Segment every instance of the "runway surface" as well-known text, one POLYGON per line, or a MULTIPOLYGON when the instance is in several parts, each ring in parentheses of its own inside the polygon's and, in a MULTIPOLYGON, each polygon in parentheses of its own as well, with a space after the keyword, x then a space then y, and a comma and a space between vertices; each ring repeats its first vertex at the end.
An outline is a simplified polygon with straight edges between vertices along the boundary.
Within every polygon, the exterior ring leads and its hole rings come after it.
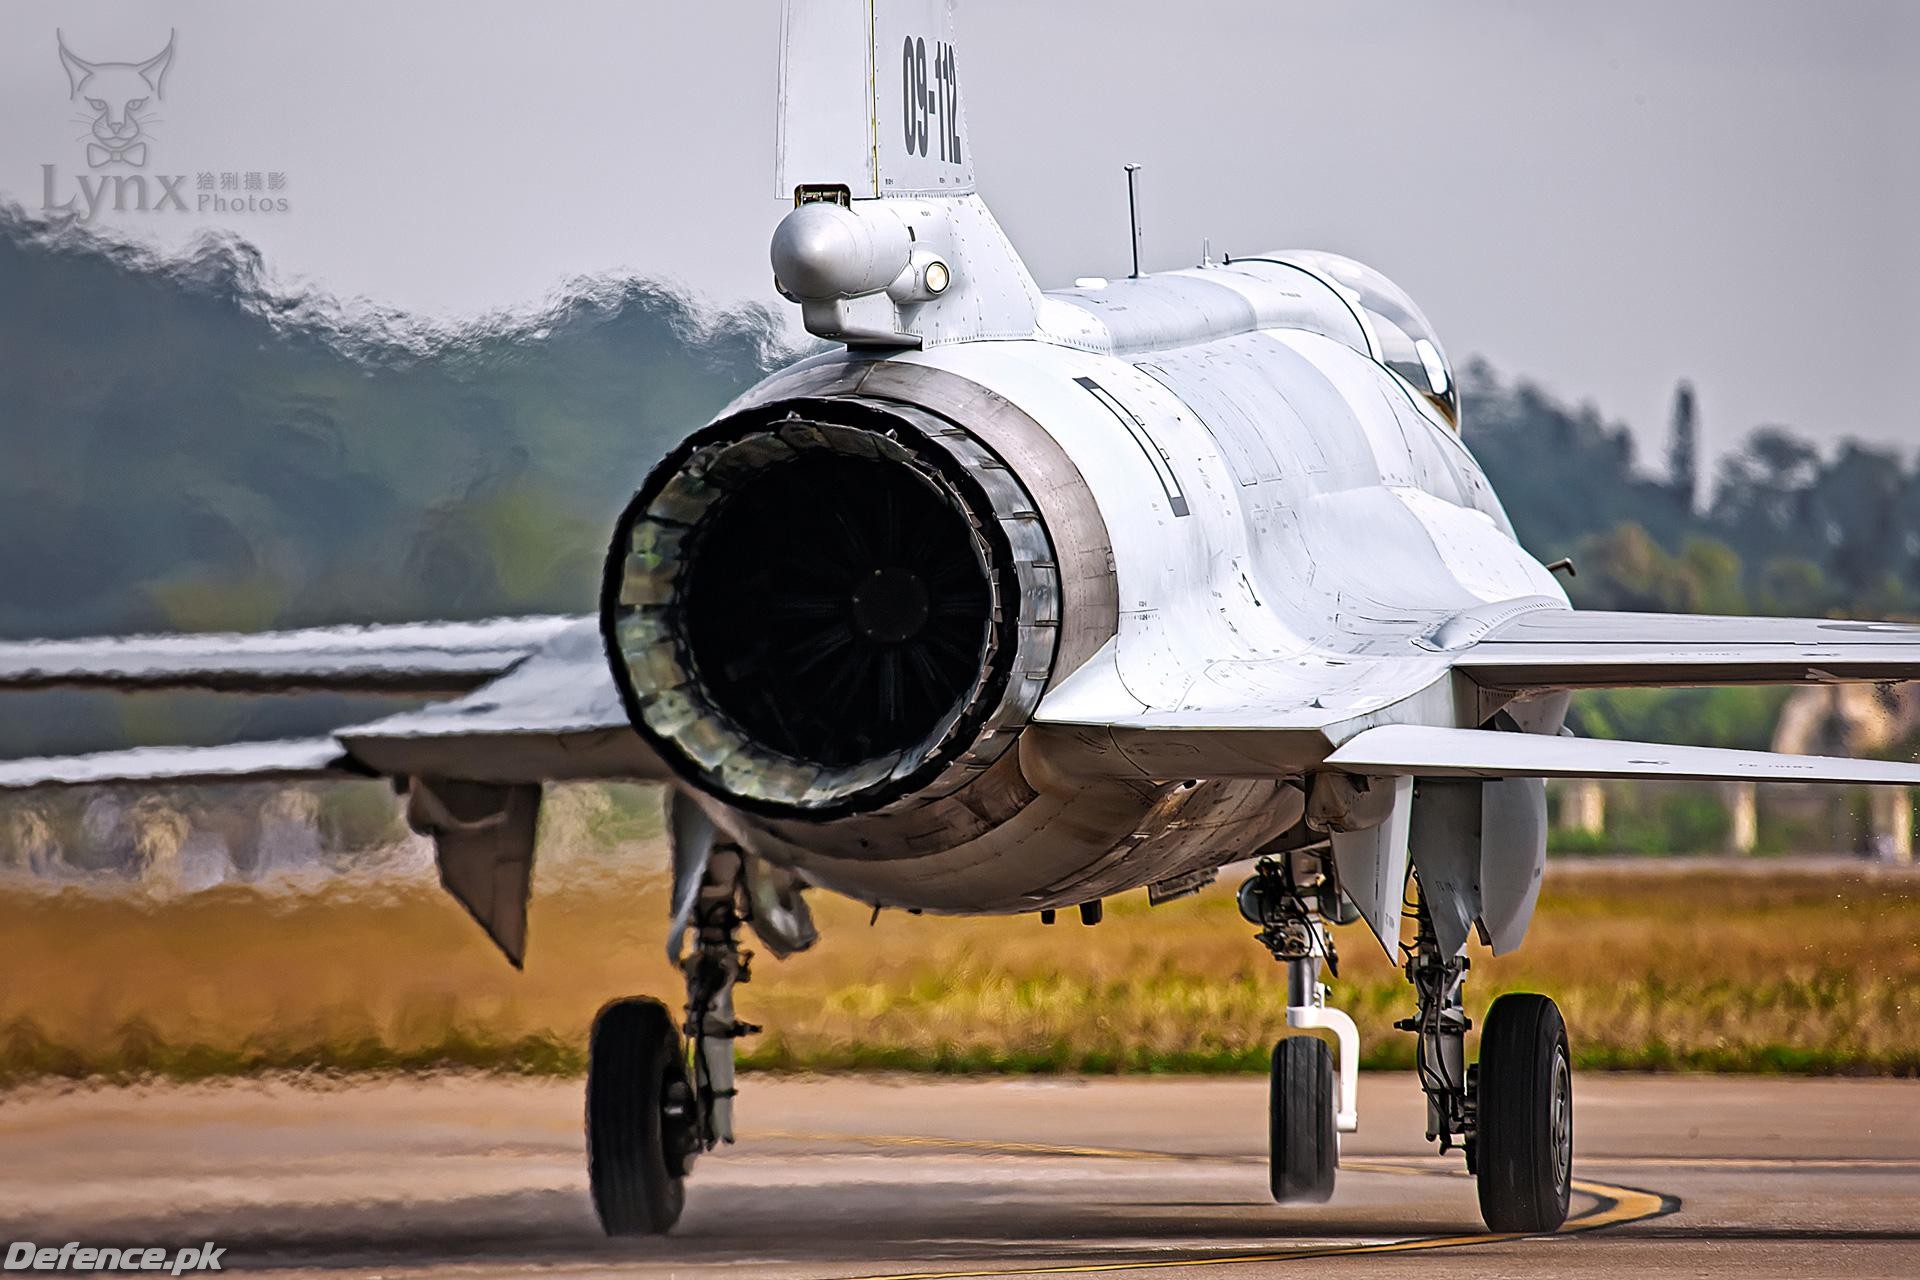
POLYGON ((1409 1075, 1364 1078, 1361 1133, 1346 1140, 1337 1197, 1323 1208, 1278 1208, 1266 1197, 1264 1080, 936 1080, 889 1077, 744 1080, 741 1142, 696 1167, 683 1224, 667 1240, 605 1241, 586 1197, 577 1083, 464 1077, 301 1086, 287 1081, 122 1089, 31 1088, 0 1096, 0 1242, 223 1244, 227 1271, 271 1268, 287 1275, 586 1275, 822 1277, 1049 1275, 1256 1277, 1269 1275, 1899 1277, 1920 1276, 1920 1082, 1582 1075, 1576 1082, 1576 1220, 1557 1238, 1486 1237, 1458 1157, 1437 1158, 1423 1142, 1421 1100, 1409 1075))

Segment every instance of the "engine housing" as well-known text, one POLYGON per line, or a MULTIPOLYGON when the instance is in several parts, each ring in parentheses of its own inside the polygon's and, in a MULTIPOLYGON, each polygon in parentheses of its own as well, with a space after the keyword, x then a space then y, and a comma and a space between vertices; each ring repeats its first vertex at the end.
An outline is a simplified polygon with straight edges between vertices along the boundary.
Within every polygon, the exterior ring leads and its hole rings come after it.
POLYGON ((739 409, 692 436, 652 470, 617 524, 603 591, 602 627, 616 681, 634 726, 679 776, 733 806, 768 817, 833 818, 953 793, 985 773, 1014 743, 1054 673, 1063 608, 1058 559, 1039 509, 1013 469, 959 424, 918 405, 857 394, 774 398, 739 409))

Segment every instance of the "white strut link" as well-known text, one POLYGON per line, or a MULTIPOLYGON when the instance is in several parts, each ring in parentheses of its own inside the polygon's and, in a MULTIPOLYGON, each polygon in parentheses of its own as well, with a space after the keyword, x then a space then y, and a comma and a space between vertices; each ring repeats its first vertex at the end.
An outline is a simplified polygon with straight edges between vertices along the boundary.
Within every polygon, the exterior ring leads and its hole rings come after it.
POLYGON ((1355 1021, 1345 1011, 1324 1006, 1325 988, 1323 984, 1316 984, 1315 1003, 1289 1006, 1287 1010, 1287 1025, 1298 1030, 1331 1030, 1338 1043, 1338 1078, 1336 1128, 1339 1133, 1352 1133, 1358 1130, 1357 1095, 1359 1059, 1359 1037, 1355 1021))

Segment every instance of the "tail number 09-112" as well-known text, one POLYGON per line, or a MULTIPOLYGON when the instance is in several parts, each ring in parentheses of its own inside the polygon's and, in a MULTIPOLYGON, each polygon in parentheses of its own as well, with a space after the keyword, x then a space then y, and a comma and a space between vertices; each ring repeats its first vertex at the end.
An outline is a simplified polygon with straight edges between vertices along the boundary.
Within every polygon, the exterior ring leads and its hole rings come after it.
POLYGON ((902 61, 903 83, 902 89, 904 140, 907 153, 925 157, 932 153, 945 163, 962 163, 958 115, 959 92, 954 47, 943 41, 935 43, 930 67, 926 40, 909 36, 903 42, 902 61))

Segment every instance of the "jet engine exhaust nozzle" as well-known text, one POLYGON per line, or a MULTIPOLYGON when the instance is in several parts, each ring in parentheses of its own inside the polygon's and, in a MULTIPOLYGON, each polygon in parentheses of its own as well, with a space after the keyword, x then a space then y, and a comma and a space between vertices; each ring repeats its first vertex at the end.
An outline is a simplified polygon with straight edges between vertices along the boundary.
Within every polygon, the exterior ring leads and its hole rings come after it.
POLYGON ((857 397, 783 401, 735 415, 692 437, 653 471, 620 520, 608 566, 601 622, 616 680, 635 728, 687 780, 743 809, 792 816, 833 817, 956 789, 985 769, 1012 743, 1037 703, 1052 668, 1060 594, 1052 551, 1033 504, 1010 471, 959 426, 912 406, 857 397))

